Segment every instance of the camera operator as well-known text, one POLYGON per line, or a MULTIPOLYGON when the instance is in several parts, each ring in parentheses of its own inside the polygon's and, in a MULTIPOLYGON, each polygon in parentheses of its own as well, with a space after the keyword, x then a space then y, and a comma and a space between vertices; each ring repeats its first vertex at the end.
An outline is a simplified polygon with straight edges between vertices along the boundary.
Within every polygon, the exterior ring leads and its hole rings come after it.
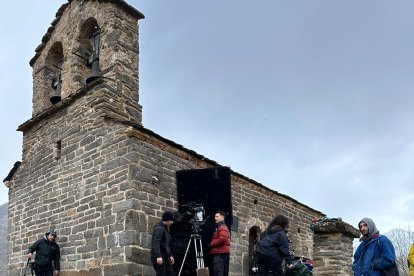
POLYGON ((60 270, 60 252, 59 245, 55 242, 57 235, 54 229, 47 232, 43 238, 38 240, 33 244, 29 247, 27 257, 32 260, 32 253, 36 252, 35 263, 34 269, 37 276, 47 276, 58 275, 60 270), (54 266, 53 269, 52 262, 54 266))
MULTIPOLYGON (((173 270, 178 276, 186 251, 188 242, 190 238, 191 234, 191 229, 192 225, 189 221, 193 214, 188 211, 184 213, 174 212, 174 223, 171 225, 170 230, 171 240, 170 245, 171 249, 175 262, 173 266, 173 270)), ((181 275, 185 276, 189 275, 189 272, 192 262, 191 263, 192 257, 186 260, 183 266, 183 271, 182 269, 181 275)))
POLYGON ((213 234, 212 241, 208 245, 210 249, 210 253, 213 257, 213 276, 227 276, 229 272, 229 265, 230 243, 230 233, 228 228, 224 221, 226 214, 222 211, 216 211, 214 219, 215 219, 216 227, 215 231, 213 234))
POLYGON ((172 267, 174 263, 174 259, 171 252, 170 247, 170 237, 169 228, 173 223, 173 212, 165 211, 160 222, 156 224, 153 229, 152 239, 151 246, 151 261, 157 276, 165 276, 174 275, 172 267))

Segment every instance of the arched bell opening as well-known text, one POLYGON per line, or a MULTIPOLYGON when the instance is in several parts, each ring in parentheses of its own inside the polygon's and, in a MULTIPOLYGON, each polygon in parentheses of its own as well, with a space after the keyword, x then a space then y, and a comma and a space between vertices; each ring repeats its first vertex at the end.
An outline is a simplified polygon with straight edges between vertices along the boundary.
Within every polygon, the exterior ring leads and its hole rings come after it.
POLYGON ((61 42, 55 42, 49 50, 46 56, 45 64, 44 77, 44 82, 43 80, 45 94, 50 102, 50 103, 55 104, 59 102, 62 98, 62 93, 61 89, 63 80, 62 76, 63 62, 64 62, 63 47, 61 42))
POLYGON ((100 55, 100 47, 101 45, 100 40, 101 34, 101 30, 95 18, 89 18, 81 25, 78 41, 79 44, 74 53, 78 58, 74 66, 78 68, 77 73, 74 77, 74 80, 82 83, 83 84, 88 84, 101 76, 101 72, 99 63, 100 55))

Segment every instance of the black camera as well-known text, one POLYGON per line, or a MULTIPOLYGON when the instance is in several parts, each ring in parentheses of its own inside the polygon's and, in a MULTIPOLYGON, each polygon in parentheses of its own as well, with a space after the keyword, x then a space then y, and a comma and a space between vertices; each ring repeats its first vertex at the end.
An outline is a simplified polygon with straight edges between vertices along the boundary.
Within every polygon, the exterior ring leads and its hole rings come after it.
POLYGON ((205 209, 204 211, 203 205, 193 202, 188 202, 188 203, 181 206, 182 212, 183 213, 185 213, 191 223, 202 222, 204 221, 205 209))
POLYGON ((205 222, 204 218, 205 214, 205 211, 203 205, 193 202, 188 202, 187 204, 181 205, 181 212, 186 214, 186 216, 188 220, 188 222, 192 224, 192 232, 194 233, 198 233, 201 231, 201 227, 205 222))

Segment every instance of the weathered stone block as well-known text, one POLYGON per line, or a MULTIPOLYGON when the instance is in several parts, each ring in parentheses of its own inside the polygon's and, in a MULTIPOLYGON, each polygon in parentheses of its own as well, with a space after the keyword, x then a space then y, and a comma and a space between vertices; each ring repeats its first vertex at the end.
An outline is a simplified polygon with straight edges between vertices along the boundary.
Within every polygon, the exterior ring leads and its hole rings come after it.
POLYGON ((128 246, 130 247, 125 247, 125 254, 126 260, 127 262, 131 262, 138 263, 146 265, 151 265, 150 254, 150 250, 148 249, 144 249, 136 247, 134 247, 128 246))

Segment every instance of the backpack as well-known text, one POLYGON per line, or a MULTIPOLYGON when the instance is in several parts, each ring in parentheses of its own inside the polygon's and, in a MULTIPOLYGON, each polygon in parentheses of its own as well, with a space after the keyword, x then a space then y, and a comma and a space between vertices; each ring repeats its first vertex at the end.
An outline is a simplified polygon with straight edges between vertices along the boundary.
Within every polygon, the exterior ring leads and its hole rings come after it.
MULTIPOLYGON (((386 268, 381 270, 381 275, 384 276, 399 276, 399 271, 396 263, 394 262, 392 265, 386 268)), ((380 240, 378 237, 378 245, 380 249, 381 251, 382 249, 380 240)))
POLYGON ((312 271, 309 270, 305 264, 303 264, 300 260, 293 263, 291 264, 293 265, 292 268, 290 268, 286 269, 285 274, 287 276, 309 276, 313 275, 312 271))

